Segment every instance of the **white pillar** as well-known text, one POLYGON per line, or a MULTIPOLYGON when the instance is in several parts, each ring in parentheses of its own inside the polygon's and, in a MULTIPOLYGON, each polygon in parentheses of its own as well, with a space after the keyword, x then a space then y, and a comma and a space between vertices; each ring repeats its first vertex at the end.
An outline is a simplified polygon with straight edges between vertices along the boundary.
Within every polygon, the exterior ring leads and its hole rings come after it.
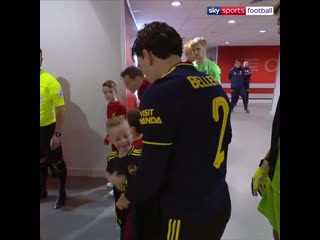
POLYGON ((277 67, 276 79, 275 84, 273 97, 272 106, 271 114, 274 115, 276 108, 277 104, 280 94, 280 55, 279 55, 277 67))

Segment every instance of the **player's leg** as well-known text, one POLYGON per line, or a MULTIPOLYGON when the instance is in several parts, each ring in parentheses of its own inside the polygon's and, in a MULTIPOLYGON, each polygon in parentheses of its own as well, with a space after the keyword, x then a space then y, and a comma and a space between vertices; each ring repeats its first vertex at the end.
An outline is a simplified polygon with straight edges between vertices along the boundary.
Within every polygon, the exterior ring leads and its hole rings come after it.
POLYGON ((247 98, 248 102, 249 100, 249 82, 247 81, 245 81, 244 85, 246 90, 247 98))
POLYGON ((136 224, 135 222, 136 230, 136 234, 137 240, 160 240, 161 215, 160 214, 159 202, 157 198, 155 198, 141 204, 139 204, 135 206, 136 210, 136 224))
POLYGON ((125 240, 125 226, 124 225, 120 225, 120 240, 125 240))
POLYGON ((134 206, 130 206, 129 212, 126 220, 125 227, 125 240, 142 240, 138 238, 137 237, 136 214, 136 210, 134 206))
MULTIPOLYGON (((48 174, 48 166, 46 161, 45 160, 42 162, 40 162, 40 199, 45 198, 48 196, 48 193, 46 189, 46 186, 48 174)), ((41 157, 40 158, 41 160, 41 157)))
MULTIPOLYGON (((63 157, 63 153, 62 146, 60 143, 60 145, 57 149, 53 150, 50 149, 49 154, 48 160, 49 164, 51 164, 59 180, 59 187, 58 196, 55 204, 55 208, 58 209, 62 207, 67 197, 65 188, 66 184, 67 174, 67 167, 63 157)), ((54 133, 55 125, 54 123, 51 129, 51 137, 54 133)))
POLYGON ((248 108, 248 101, 246 89, 244 87, 240 89, 239 90, 239 94, 240 94, 243 101, 245 111, 248 113, 250 113, 249 109, 248 108))
POLYGON ((50 148, 50 127, 48 126, 43 126, 45 127, 40 127, 40 199, 47 197, 48 194, 46 188, 48 173, 48 155, 50 148))
POLYGON ((161 231, 161 240, 169 239, 190 240, 205 239, 216 240, 220 240, 225 230, 227 224, 230 218, 231 212, 231 207, 230 196, 229 199, 225 201, 225 205, 220 208, 213 216, 204 217, 195 219, 193 218, 185 220, 170 218, 164 218, 161 231))
POLYGON ((220 240, 223 234, 229 218, 227 217, 222 218, 218 221, 217 219, 202 219, 198 221, 193 220, 189 220, 169 219, 167 223, 167 227, 162 234, 161 240, 169 239, 190 240, 201 239, 220 240))
POLYGON ((236 104, 239 98, 239 93, 238 89, 232 89, 231 92, 231 111, 233 111, 234 107, 236 104))

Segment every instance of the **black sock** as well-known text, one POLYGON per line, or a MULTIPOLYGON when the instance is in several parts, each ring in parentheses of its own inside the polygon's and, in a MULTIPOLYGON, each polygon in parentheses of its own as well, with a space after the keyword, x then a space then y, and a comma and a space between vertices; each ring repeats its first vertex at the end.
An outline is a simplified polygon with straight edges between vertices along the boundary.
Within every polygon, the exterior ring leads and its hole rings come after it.
POLYGON ((62 161, 57 165, 56 172, 58 176, 60 182, 59 191, 60 194, 64 194, 65 193, 65 189, 67 174, 67 168, 64 160, 62 161))
POLYGON ((48 167, 46 163, 42 163, 44 164, 40 164, 40 192, 42 192, 46 191, 46 186, 48 174, 48 167))

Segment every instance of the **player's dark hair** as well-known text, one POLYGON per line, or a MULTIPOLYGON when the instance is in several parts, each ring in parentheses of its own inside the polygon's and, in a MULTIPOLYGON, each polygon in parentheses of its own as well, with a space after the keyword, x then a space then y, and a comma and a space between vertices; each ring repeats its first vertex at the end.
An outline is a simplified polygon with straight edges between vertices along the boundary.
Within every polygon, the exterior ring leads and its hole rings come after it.
POLYGON ((127 115, 127 119, 130 126, 135 128, 136 132, 139 134, 143 133, 141 131, 141 126, 140 122, 141 114, 139 110, 137 109, 133 109, 129 111, 128 111, 127 115))
POLYGON ((132 59, 134 55, 141 57, 143 56, 142 51, 144 49, 153 53, 157 57, 161 59, 167 59, 171 55, 176 55, 181 57, 183 48, 182 45, 182 39, 176 30, 164 22, 158 22, 157 21, 147 24, 140 30, 138 32, 132 48, 132 59))
POLYGON ((130 66, 125 69, 125 70, 121 72, 120 76, 123 77, 127 76, 127 75, 131 78, 135 78, 137 76, 144 77, 144 75, 141 69, 135 66, 130 66))

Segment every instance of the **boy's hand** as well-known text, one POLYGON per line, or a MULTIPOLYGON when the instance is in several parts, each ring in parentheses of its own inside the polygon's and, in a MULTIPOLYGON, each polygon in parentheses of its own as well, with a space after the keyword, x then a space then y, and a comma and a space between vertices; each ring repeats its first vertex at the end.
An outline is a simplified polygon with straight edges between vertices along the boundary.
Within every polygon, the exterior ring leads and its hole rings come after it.
POLYGON ((54 135, 54 137, 53 135, 50 142, 50 146, 52 150, 56 150, 60 145, 61 143, 61 139, 58 137, 54 135))
POLYGON ((112 174, 108 172, 106 172, 105 176, 108 181, 111 182, 114 186, 119 187, 124 185, 125 183, 126 185, 126 176, 123 174, 117 174, 119 173, 115 171, 115 172, 112 173, 112 174))
POLYGON ((263 159, 261 162, 259 167, 252 178, 251 187, 253 197, 254 196, 258 196, 258 193, 262 196, 266 188, 266 184, 267 186, 269 175, 268 177, 269 169, 269 165, 267 160, 263 159))
POLYGON ((116 203, 116 207, 121 210, 129 208, 129 205, 130 203, 126 198, 124 193, 122 193, 120 197, 116 203))

